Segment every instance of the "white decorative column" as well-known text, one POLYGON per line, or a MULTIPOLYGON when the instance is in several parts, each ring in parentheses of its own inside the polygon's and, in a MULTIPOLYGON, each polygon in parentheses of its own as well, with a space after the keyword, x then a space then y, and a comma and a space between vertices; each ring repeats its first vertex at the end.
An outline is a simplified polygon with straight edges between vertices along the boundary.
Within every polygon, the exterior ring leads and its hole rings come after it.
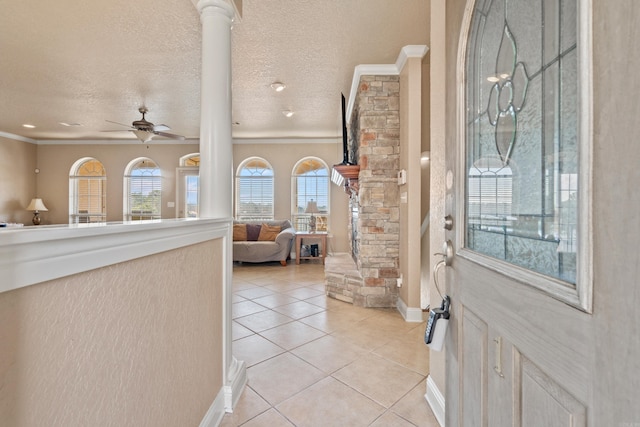
POLYGON ((201 0, 196 4, 201 15, 202 31, 201 113, 200 134, 200 217, 232 218, 232 195, 233 175, 231 121, 231 30, 234 8, 224 0, 201 0))
POLYGON ((231 240, 233 172, 231 124, 231 31, 235 8, 224 0, 198 0, 197 8, 201 16, 202 30, 201 116, 200 128, 199 207, 199 217, 204 218, 219 218, 228 220, 228 228, 224 264, 223 314, 224 406, 227 412, 231 413, 246 383, 246 367, 244 362, 236 360, 232 353, 232 244, 231 240))

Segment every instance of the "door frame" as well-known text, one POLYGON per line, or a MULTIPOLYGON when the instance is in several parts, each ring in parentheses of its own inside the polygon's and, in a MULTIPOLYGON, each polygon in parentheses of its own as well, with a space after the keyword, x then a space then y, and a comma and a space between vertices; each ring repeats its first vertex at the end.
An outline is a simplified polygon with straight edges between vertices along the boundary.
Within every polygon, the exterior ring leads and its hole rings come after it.
MULTIPOLYGON (((181 216, 179 211, 184 208, 186 193, 185 182, 184 178, 187 176, 199 176, 199 166, 182 166, 176 168, 176 191, 175 214, 175 218, 187 218, 186 213, 181 216)), ((199 193, 198 195, 198 206, 200 201, 199 193)))

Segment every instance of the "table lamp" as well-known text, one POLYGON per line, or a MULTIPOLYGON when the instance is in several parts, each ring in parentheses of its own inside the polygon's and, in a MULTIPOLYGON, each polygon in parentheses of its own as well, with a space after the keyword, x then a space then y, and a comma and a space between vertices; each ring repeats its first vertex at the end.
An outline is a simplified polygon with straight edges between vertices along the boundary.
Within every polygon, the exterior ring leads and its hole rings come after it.
POLYGON ((34 216, 32 220, 34 225, 38 225, 41 223, 41 219, 39 216, 39 211, 48 211, 41 198, 33 198, 28 206, 25 210, 34 212, 34 216))
POLYGON ((309 221, 309 228, 310 232, 314 233, 316 230, 316 219, 314 215, 315 214, 320 212, 318 209, 316 201, 312 199, 308 201, 305 211, 305 213, 311 214, 309 221))

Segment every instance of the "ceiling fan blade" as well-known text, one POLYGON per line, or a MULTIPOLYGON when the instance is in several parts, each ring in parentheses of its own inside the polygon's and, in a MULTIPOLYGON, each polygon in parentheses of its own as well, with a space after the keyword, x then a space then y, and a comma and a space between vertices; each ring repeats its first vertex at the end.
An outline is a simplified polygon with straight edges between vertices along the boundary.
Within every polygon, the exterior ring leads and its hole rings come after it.
POLYGON ((128 128, 132 128, 132 126, 124 124, 117 122, 114 121, 106 120, 107 122, 115 124, 122 126, 124 126, 128 128))
POLYGON ((171 129, 169 126, 162 124, 158 124, 160 125, 154 125, 153 127, 154 132, 167 131, 171 129))
POLYGON ((176 139, 183 140, 186 138, 183 136, 174 134, 163 132, 153 132, 154 134, 168 138, 172 139, 176 139))

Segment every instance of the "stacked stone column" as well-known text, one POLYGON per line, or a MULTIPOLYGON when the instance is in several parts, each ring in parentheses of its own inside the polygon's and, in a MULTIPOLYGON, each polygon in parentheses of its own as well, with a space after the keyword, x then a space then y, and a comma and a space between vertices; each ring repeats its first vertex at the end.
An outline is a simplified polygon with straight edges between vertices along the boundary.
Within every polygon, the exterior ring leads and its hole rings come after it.
POLYGON ((397 178, 399 167, 400 133, 399 98, 399 76, 361 76, 352 118, 352 137, 357 144, 358 163, 360 167, 359 180, 359 213, 358 224, 359 248, 356 263, 364 282, 358 292, 354 292, 354 304, 367 307, 394 307, 397 299, 397 281, 399 270, 400 205, 397 178))

